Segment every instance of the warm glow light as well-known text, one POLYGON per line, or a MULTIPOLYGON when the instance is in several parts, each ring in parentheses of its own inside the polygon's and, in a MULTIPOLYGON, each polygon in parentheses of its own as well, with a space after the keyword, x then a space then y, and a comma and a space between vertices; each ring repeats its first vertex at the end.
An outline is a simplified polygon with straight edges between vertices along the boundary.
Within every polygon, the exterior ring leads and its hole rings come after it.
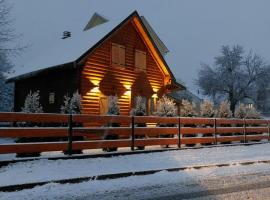
POLYGON ((100 80, 89 80, 96 86, 98 86, 100 82, 100 80))
POLYGON ((158 89, 154 87, 153 88, 154 93, 157 93, 158 89))
POLYGON ((129 96, 131 96, 131 91, 129 90, 125 92, 124 95, 129 96))
POLYGON ((92 88, 90 92, 98 93, 99 91, 99 87, 96 87, 92 88))
POLYGON ((157 94, 155 92, 152 96, 152 98, 158 98, 157 94))
POLYGON ((131 85, 129 84, 123 84, 126 89, 129 90, 131 89, 131 85))

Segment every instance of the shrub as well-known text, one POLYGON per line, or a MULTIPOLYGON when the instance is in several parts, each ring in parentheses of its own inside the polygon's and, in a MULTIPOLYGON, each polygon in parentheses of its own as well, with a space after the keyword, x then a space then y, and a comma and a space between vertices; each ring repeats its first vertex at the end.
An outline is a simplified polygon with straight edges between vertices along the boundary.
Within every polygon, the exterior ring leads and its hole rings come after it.
POLYGON ((205 100, 201 103, 200 108, 200 114, 202 117, 206 117, 211 118, 215 116, 216 111, 215 111, 213 102, 212 102, 209 100, 205 100))
POLYGON ((165 96, 162 97, 162 98, 158 100, 157 104, 157 108, 156 115, 164 117, 172 117, 176 116, 177 111, 176 108, 175 103, 170 99, 165 96))
POLYGON ((218 112, 217 115, 219 118, 231 118, 232 116, 232 111, 230 109, 230 101, 229 103, 226 99, 224 102, 223 100, 219 106, 218 112))
POLYGON ((181 109, 180 115, 183 117, 192 117, 197 116, 197 114, 195 110, 195 103, 192 103, 187 100, 182 100, 182 103, 183 107, 181 109))
MULTIPOLYGON (((109 100, 108 109, 107 115, 118 115, 120 114, 120 110, 118 104, 118 97, 116 96, 109 96, 109 100)), ((105 135, 104 139, 107 140, 114 140, 119 139, 119 136, 114 134, 108 134, 110 135, 105 135)), ((103 148, 103 151, 111 152, 113 151, 117 151, 117 147, 109 147, 107 148, 103 148)), ((106 125, 110 127, 118 127, 121 125, 118 123, 110 123, 106 125)))
MULTIPOLYGON (((146 114, 146 108, 144 99, 141 96, 137 96, 135 99, 135 109, 134 107, 131 111, 131 115, 136 116, 145 116, 146 114)), ((146 127, 146 124, 144 123, 136 123, 138 124, 134 124, 138 127, 146 127)), ((144 138, 145 138, 145 135, 135 135, 135 138, 139 139, 144 138)), ((146 147, 142 146, 138 146, 137 148, 140 150, 142 150, 146 147)))
POLYGON ((38 91, 32 93, 32 91, 30 91, 30 92, 27 96, 25 100, 24 105, 21 109, 22 109, 22 112, 29 113, 43 113, 43 109, 40 103, 40 99, 39 90, 36 90, 38 91))
MULTIPOLYGON (((36 90, 38 91, 32 93, 32 91, 28 94, 25 100, 24 105, 22 108, 22 112, 29 113, 43 113, 43 111, 42 107, 40 103, 40 99, 39 90, 36 90)), ((21 137, 16 140, 16 143, 22 143, 37 142, 41 142, 45 139, 36 137, 29 138, 21 137)), ((19 153, 15 156, 20 157, 32 157, 39 156, 40 154, 40 152, 37 152, 33 153, 19 153)), ((17 126, 30 127, 38 126, 41 125, 33 122, 32 122, 22 122, 17 124, 19 125, 17 126)))
POLYGON ((146 115, 146 108, 144 99, 140 96, 137 96, 135 99, 135 109, 134 107, 131 111, 131 115, 138 116, 142 116, 146 115))
POLYGON ((65 95, 64 98, 64 105, 61 106, 61 113, 70 114, 80 114, 81 112, 81 96, 78 92, 77 90, 70 98, 68 95, 65 95))
MULTIPOLYGON (((162 97, 162 98, 158 100, 157 104, 157 108, 156 115, 163 117, 172 117, 176 116, 176 107, 174 101, 170 99, 165 96, 162 97)), ((176 125, 174 124, 160 124, 157 126, 164 127, 173 127, 176 125)), ((169 138, 171 138, 175 135, 169 134, 161 134, 160 137, 169 138)), ((169 147, 169 145, 166 145, 166 147, 169 147)))

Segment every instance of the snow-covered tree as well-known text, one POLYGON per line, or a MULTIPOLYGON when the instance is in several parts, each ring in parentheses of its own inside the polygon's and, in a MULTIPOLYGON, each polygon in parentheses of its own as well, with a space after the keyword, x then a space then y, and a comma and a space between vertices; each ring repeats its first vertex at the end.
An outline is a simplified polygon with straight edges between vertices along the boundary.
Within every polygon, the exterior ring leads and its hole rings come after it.
POLYGON ((172 117, 176 116, 176 110, 177 112, 175 104, 172 100, 165 96, 162 97, 162 98, 158 100, 157 105, 157 109, 156 113, 158 116, 167 117, 172 117))
POLYGON ((32 91, 30 91, 30 92, 27 96, 25 100, 24 105, 21 109, 22 109, 22 112, 29 113, 42 113, 43 111, 43 109, 40 103, 40 99, 39 90, 36 91, 32 93, 32 91))
POLYGON ((140 96, 137 96, 135 99, 135 109, 134 107, 131 111, 131 115, 138 116, 142 116, 146 115, 146 108, 144 99, 140 96))
POLYGON ((234 116, 237 118, 241 118, 242 119, 246 117, 247 109, 245 105, 241 103, 240 103, 236 109, 235 112, 234 116))
POLYGON ((64 96, 64 105, 61 106, 61 113, 70 114, 68 113, 73 114, 80 114, 81 112, 81 96, 78 92, 77 90, 75 93, 73 93, 72 97, 70 97, 67 95, 64 96))
POLYGON ((255 109, 257 108, 252 107, 251 108, 247 108, 246 117, 248 119, 260 119, 261 117, 260 113, 255 109))
POLYGON ((213 102, 209 100, 205 100, 201 103, 200 108, 200 114, 202 117, 206 117, 211 118, 215 116, 216 111, 215 111, 213 102))
POLYGON ((109 96, 109 101, 108 110, 107 114, 110 115, 118 115, 120 114, 120 110, 118 104, 118 98, 115 94, 115 96, 109 96))
POLYGON ((17 40, 19 39, 18 35, 15 34, 15 30, 13 27, 13 21, 11 15, 11 11, 12 7, 9 1, 5 0, 0 0, 0 111, 10 111, 12 110, 13 102, 13 84, 6 84, 6 78, 8 73, 12 72, 12 58, 13 58, 19 54, 23 48, 18 46, 17 47, 17 43, 22 41, 17 40))
POLYGON ((230 109, 230 101, 229 103, 226 99, 225 101, 222 101, 219 106, 218 113, 219 114, 217 114, 219 118, 231 118, 232 116, 232 111, 230 109))
POLYGON ((231 104, 230 107, 233 113, 235 112, 235 108, 238 103, 245 98, 248 97, 252 99, 256 102, 258 98, 262 101, 266 101, 267 97, 266 95, 260 95, 266 93, 266 88, 264 84, 268 82, 270 75, 270 70, 269 65, 262 57, 255 53, 251 51, 247 54, 244 53, 244 48, 238 45, 231 46, 222 46, 220 55, 215 57, 215 62, 213 66, 206 64, 202 64, 201 70, 199 71, 197 83, 203 92, 203 94, 212 97, 213 99, 217 96, 221 96, 229 100, 231 104))
MULTIPOLYGON (((115 94, 115 96, 109 96, 109 100, 108 109, 107 115, 118 115, 120 114, 120 110, 118 104, 118 98, 115 94)), ((114 140, 119 139, 119 136, 116 134, 107 134, 109 135, 105 135, 104 138, 106 140, 114 140)), ((106 147, 108 148, 103 148, 103 152, 104 151, 108 152, 117 151, 117 147, 106 147)), ((106 125, 110 127, 119 127, 120 125, 120 123, 110 123, 106 125)))
POLYGON ((196 103, 192 103, 187 100, 182 100, 182 105, 183 105, 181 109, 180 115, 183 117, 192 117, 197 116, 197 114, 195 110, 196 105, 194 104, 196 103))

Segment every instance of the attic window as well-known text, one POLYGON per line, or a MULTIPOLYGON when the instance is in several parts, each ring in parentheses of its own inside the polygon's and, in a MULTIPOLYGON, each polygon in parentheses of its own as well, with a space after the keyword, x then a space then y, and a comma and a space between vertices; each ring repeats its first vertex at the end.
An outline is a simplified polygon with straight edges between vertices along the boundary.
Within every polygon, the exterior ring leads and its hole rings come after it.
POLYGON ((53 92, 51 93, 49 93, 49 104, 54 104, 55 100, 55 93, 53 92))
POLYGON ((125 66, 125 46, 114 43, 112 43, 112 64, 114 65, 118 65, 125 66))
POLYGON ((145 70, 146 70, 146 52, 138 50, 135 50, 135 65, 136 69, 145 70))

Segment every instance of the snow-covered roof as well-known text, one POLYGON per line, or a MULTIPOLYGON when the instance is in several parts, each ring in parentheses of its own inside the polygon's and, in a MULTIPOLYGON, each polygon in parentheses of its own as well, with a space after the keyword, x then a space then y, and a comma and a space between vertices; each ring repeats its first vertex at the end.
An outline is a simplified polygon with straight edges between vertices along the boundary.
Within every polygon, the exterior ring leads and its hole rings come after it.
MULTIPOLYGON (((52 40, 54 43, 43 48, 41 47, 38 49, 39 53, 37 56, 33 57, 28 62, 22 63, 22 67, 20 69, 9 75, 8 81, 12 81, 17 80, 21 78, 30 76, 35 74, 46 69, 63 65, 76 61, 80 58, 87 52, 105 38, 122 23, 128 19, 135 14, 140 17, 136 10, 132 13, 124 13, 116 18, 111 18, 107 21, 105 20, 104 22, 93 28, 83 31, 77 33, 68 38, 64 39, 57 38, 57 40, 52 40)), ((168 51, 166 47, 158 37, 154 31, 148 23, 145 18, 142 21, 149 32, 154 42, 162 54, 162 50, 160 49, 160 45, 168 51), (158 40, 155 39, 158 38, 158 40)), ((95 17, 96 13, 93 16, 95 17)))
POLYGON ((56 39, 51 46, 43 48, 45 49, 40 48, 39 56, 34 57, 27 62, 22 64, 23 66, 19 71, 15 71, 14 73, 10 75, 9 80, 15 79, 16 77, 30 73, 34 73, 38 71, 52 67, 69 63, 74 62, 90 49, 96 45, 100 41, 104 38, 115 28, 122 22, 128 18, 136 12, 134 12, 130 15, 125 15, 125 17, 119 17, 116 19, 111 19, 107 22, 99 25, 86 31, 82 31, 73 35, 66 39, 56 39))

